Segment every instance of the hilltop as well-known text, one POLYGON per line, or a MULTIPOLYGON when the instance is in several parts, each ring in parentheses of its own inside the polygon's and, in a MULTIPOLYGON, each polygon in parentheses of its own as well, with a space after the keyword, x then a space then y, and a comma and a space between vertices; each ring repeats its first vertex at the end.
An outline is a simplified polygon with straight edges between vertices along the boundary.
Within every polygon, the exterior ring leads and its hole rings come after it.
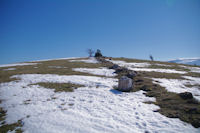
POLYGON ((106 63, 94 58, 68 58, 49 60, 27 62, 5 65, 0 65, 0 123, 1 121, 0 130, 2 133, 11 131, 15 132, 44 133, 74 132, 79 133, 85 132, 87 133, 120 132, 128 133, 133 132, 137 133, 164 132, 200 132, 200 67, 173 63, 123 58, 108 58, 103 58, 104 61, 110 62, 128 70, 138 73, 133 79, 134 83, 134 89, 129 92, 122 92, 117 90, 118 80, 122 76, 127 74, 123 71, 118 72, 106 63), (190 92, 192 97, 183 98, 180 94, 186 92, 190 92))

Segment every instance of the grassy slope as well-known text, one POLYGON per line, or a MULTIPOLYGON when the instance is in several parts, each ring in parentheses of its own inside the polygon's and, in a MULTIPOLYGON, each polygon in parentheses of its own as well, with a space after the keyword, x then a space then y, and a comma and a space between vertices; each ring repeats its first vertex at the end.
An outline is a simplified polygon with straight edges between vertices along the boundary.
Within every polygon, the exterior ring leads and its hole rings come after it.
POLYGON ((18 80, 16 79, 10 78, 11 76, 19 74, 50 74, 67 75, 82 75, 93 76, 95 75, 80 72, 72 71, 72 68, 82 68, 80 67, 89 68, 93 68, 102 67, 102 64, 85 63, 83 62, 69 62, 69 60, 53 60, 49 61, 45 61, 37 62, 39 64, 35 65, 24 66, 6 67, 0 68, 0 83, 13 81, 14 80, 18 80), (16 68, 16 70, 3 71, 4 69, 8 69, 6 68, 16 68), (62 68, 51 68, 48 66, 59 66, 64 68, 62 68), (63 67, 67 67, 65 68, 63 67))
MULTIPOLYGON (((181 99, 178 95, 174 93, 168 92, 162 87, 158 85, 153 84, 151 79, 152 77, 157 78, 180 79, 182 79, 183 74, 172 74, 153 72, 140 72, 134 80, 135 82, 135 91, 139 90, 143 90, 147 92, 146 95, 156 98, 156 105, 160 106, 160 110, 158 110, 160 113, 168 117, 179 118, 184 121, 191 123, 197 127, 198 123, 200 120, 200 104, 193 99, 191 100, 185 100, 181 99), (189 111, 193 108, 197 108, 196 112, 189 111)), ((95 75, 79 72, 72 71, 72 68, 94 68, 103 67, 103 64, 97 64, 78 62, 70 62, 67 60, 52 60, 50 61, 39 61, 37 65, 23 66, 8 67, 0 68, 0 83, 9 82, 17 79, 10 78, 11 76, 19 74, 48 74, 69 75, 79 75, 98 76, 95 75), (6 71, 2 70, 8 68, 16 68, 16 70, 6 71), (59 66, 64 68, 49 68, 49 66, 59 66)), ((141 60, 122 58, 111 58, 114 60, 122 60, 128 62, 136 62, 140 63, 144 62, 148 62, 152 64, 149 68, 154 68, 173 69, 183 71, 188 71, 189 73, 183 75, 187 76, 191 76, 200 77, 200 74, 194 73, 189 72, 189 70, 185 68, 179 67, 179 65, 174 63, 157 62, 153 62, 145 60, 141 60), (172 67, 165 66, 161 66, 153 65, 157 63, 169 65, 172 65, 172 67)), ((73 87, 75 88, 80 86, 72 84, 48 83, 39 83, 37 84, 46 88, 50 88, 55 89, 55 92, 60 91, 73 91, 73 87)), ((5 125, 0 128, 0 132, 6 132, 9 130, 13 130, 17 127, 21 127, 20 122, 9 125, 5 125)), ((0 109, 0 120, 2 123, 5 117, 6 113, 3 109, 0 109)), ((116 76, 120 77, 121 75, 116 76)))

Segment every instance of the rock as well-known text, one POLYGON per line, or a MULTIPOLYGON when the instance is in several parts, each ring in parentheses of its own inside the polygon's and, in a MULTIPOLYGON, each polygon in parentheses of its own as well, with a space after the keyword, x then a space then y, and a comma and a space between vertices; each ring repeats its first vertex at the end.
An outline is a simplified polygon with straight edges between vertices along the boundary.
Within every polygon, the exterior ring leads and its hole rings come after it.
POLYGON ((122 68, 120 66, 119 68, 115 69, 115 73, 119 73, 122 72, 122 68))
POLYGON ((192 124, 195 128, 199 128, 200 127, 200 123, 197 119, 196 121, 193 121, 192 124))
POLYGON ((182 92, 184 93, 179 93, 179 95, 181 98, 186 100, 187 99, 192 99, 193 97, 192 93, 188 92, 182 92))
POLYGON ((131 90, 132 88, 133 90, 133 84, 132 79, 129 78, 125 76, 123 76, 119 79, 118 90, 121 91, 125 91, 126 92, 131 90))
POLYGON ((115 69, 119 68, 119 65, 114 64, 114 66, 113 64, 110 68, 109 66, 109 69, 115 69))
POLYGON ((120 66, 116 69, 114 70, 116 70, 115 73, 121 73, 119 72, 127 73, 130 71, 126 68, 120 67, 120 66))
POLYGON ((145 82, 143 81, 145 80, 139 79, 134 82, 145 82))
POLYGON ((137 74, 133 71, 129 71, 127 75, 125 75, 129 78, 133 79, 136 75, 137 74))

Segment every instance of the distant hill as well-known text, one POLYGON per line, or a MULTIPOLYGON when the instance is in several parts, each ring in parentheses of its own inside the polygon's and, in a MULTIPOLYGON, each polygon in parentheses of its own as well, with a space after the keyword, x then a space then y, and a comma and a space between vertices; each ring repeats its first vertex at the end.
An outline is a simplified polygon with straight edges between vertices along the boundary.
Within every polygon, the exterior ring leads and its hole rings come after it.
POLYGON ((171 60, 167 62, 176 63, 185 64, 192 65, 196 65, 200 66, 200 58, 179 58, 181 59, 171 60))

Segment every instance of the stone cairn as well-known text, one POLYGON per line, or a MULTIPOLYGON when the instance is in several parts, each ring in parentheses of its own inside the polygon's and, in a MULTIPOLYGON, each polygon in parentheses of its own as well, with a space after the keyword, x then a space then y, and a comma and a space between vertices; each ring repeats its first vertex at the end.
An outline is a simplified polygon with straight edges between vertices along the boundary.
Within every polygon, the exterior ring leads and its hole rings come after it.
MULTIPOLYGON (((115 71, 115 73, 120 74, 120 72, 123 76, 119 78, 119 81, 117 90, 127 92, 132 91, 130 90, 134 89, 133 78, 134 80, 134 78, 137 74, 137 72, 136 71, 128 70, 128 69, 124 67, 120 67, 119 65, 114 64, 109 61, 105 60, 105 58, 98 58, 96 59, 105 65, 105 66, 109 66, 109 69, 114 69, 115 71)), ((111 60, 110 58, 109 60, 111 60)))

